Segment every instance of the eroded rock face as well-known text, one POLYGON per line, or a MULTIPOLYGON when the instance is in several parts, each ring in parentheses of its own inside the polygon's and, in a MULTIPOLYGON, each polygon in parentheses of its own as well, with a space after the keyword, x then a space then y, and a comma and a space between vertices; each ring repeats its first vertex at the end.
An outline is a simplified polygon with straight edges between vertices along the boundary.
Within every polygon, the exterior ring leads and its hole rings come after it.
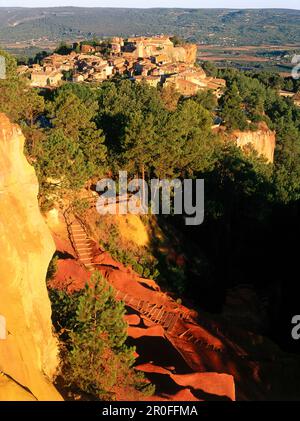
POLYGON ((260 155, 266 158, 269 163, 273 163, 274 158, 275 142, 275 132, 269 129, 266 124, 261 124, 257 131, 245 131, 243 132, 239 131, 235 131, 232 135, 238 146, 247 151, 247 148, 251 147, 260 155))
POLYGON ((173 47, 174 46, 165 46, 164 51, 165 55, 166 53, 170 59, 174 62, 183 62, 189 64, 194 64, 196 61, 197 49, 197 45, 195 44, 185 44, 185 45, 173 47))
POLYGON ((27 161, 23 153, 24 143, 24 138, 19 127, 12 124, 4 114, 0 114, 0 271, 1 275, 0 282, 1 287, 0 300, 0 315, 4 316, 6 323, 6 338, 0 339, 0 370, 2 377, 0 384, 0 400, 58 400, 62 398, 50 382, 56 370, 58 362, 57 344, 52 334, 51 309, 45 282, 48 264, 55 250, 54 242, 40 212, 37 199, 38 189, 38 183, 34 170, 27 161))

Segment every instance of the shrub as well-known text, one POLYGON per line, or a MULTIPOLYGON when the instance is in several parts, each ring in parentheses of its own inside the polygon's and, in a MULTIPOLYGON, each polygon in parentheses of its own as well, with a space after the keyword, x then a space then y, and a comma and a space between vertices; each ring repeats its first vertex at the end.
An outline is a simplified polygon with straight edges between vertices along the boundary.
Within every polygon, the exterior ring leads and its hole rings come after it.
POLYGON ((57 255, 54 255, 51 260, 49 264, 46 276, 46 279, 47 281, 53 279, 57 271, 58 267, 57 265, 58 257, 57 255))

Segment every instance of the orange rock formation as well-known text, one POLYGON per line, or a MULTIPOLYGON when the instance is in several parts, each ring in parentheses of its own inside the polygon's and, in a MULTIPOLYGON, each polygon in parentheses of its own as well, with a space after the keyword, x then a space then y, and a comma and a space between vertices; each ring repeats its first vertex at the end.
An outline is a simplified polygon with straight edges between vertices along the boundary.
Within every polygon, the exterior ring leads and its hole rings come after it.
POLYGON ((275 132, 270 130, 265 123, 261 123, 258 129, 254 131, 234 131, 231 136, 238 146, 247 151, 247 148, 251 147, 260 155, 266 158, 269 163, 273 163, 274 158, 275 142, 275 132))
POLYGON ((0 313, 5 321, 4 334, 0 339, 0 400, 61 400, 60 395, 51 383, 51 379, 55 372, 57 365, 57 344, 52 334, 51 315, 51 310, 45 282, 47 268, 55 249, 51 235, 40 213, 37 199, 38 189, 38 182, 33 168, 28 163, 23 153, 24 143, 24 138, 19 127, 12 124, 4 114, 0 114, 0 244, 1 251, 0 260, 1 285, 0 304, 0 313))

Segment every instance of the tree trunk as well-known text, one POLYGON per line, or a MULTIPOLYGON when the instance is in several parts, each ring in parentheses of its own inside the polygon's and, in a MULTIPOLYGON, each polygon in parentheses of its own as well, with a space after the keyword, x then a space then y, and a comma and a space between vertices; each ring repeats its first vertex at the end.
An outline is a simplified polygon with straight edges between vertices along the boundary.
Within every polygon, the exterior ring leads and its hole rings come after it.
MULTIPOLYGON (((144 186, 143 184, 142 191, 142 201, 144 207, 145 204, 145 191, 144 186)), ((144 164, 142 164, 142 169, 141 167, 142 174, 142 178, 144 182, 145 180, 145 171, 144 164)))

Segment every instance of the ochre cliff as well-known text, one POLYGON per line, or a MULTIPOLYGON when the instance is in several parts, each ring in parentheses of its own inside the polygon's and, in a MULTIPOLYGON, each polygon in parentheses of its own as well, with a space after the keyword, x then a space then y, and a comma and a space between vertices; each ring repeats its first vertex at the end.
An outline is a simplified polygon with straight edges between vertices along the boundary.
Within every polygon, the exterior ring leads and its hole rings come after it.
POLYGON ((37 200, 38 188, 38 182, 33 168, 28 163, 23 153, 24 143, 24 138, 19 127, 12 124, 4 114, 0 114, 0 270, 1 276, 0 315, 2 319, 0 330, 0 400, 60 400, 61 398, 51 382, 58 364, 57 345, 52 333, 51 314, 51 309, 45 282, 47 267, 55 249, 51 235, 40 213, 37 200))
POLYGON ((274 158, 275 142, 275 132, 270 130, 265 123, 261 123, 257 130, 253 131, 235 131, 232 133, 232 137, 235 141, 237 145, 246 151, 251 147, 260 155, 266 158, 268 162, 273 163, 274 158))
POLYGON ((171 57, 173 61, 175 61, 184 62, 190 64, 194 64, 196 61, 197 49, 197 45, 195 44, 184 44, 186 45, 175 47, 172 51, 171 57))

